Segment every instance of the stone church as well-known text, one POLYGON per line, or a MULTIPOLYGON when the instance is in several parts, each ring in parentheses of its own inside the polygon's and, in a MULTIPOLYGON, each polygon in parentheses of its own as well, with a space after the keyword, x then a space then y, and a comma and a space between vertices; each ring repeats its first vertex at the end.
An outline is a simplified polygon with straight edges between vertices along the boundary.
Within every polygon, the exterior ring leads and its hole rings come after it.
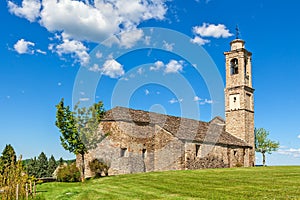
MULTIPOLYGON (((108 111, 105 117, 100 124, 100 129, 102 133, 110 133, 107 137, 99 143, 95 149, 91 149, 85 157, 85 166, 86 178, 93 175, 89 167, 88 162, 94 159, 102 159, 110 165, 109 175, 156 171, 173 170, 199 169, 206 168, 219 168, 243 166, 246 167, 254 166, 255 162, 254 135, 254 103, 252 83, 251 58, 252 54, 244 48, 245 42, 240 39, 235 39, 230 44, 231 50, 224 53, 226 61, 225 111, 226 121, 217 116, 209 122, 205 122, 139 110, 135 110, 121 107, 116 107, 108 111)), ((77 164, 81 163, 79 155, 77 158, 77 164)))

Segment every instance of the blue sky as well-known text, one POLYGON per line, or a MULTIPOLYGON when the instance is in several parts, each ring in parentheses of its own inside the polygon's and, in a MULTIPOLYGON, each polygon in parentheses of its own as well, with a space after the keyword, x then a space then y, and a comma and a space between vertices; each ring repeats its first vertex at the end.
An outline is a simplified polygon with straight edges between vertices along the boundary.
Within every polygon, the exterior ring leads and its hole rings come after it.
MULTIPOLYGON (((2 27, 0 48, 1 66, 0 78, 1 82, 0 93, 0 150, 8 143, 13 145, 17 153, 25 158, 36 156, 42 151, 55 157, 74 158, 74 156, 63 149, 60 144, 59 137, 60 133, 55 125, 55 106, 63 96, 68 105, 80 100, 84 104, 102 100, 106 109, 119 105, 208 121, 216 114, 224 116, 222 96, 225 77, 224 52, 229 50, 229 42, 234 39, 236 24, 240 29, 240 37, 246 41, 246 48, 253 53, 252 63, 253 69, 253 84, 255 89, 255 126, 264 128, 270 131, 270 138, 281 143, 279 151, 267 157, 267 165, 300 165, 300 88, 300 54, 299 47, 300 23, 298 19, 300 4, 295 1, 268 1, 254 0, 248 3, 237 1, 208 0, 168 1, 163 0, 93 1, 12 0, 0 2, 0 16, 2 27)), ((261 164, 261 156, 257 154, 257 164, 261 164)))

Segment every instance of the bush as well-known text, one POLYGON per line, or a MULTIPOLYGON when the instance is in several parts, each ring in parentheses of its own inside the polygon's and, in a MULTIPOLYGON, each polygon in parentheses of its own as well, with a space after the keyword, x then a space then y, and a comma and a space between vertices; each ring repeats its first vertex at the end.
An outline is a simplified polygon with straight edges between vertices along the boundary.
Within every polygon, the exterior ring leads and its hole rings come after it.
POLYGON ((95 175, 95 177, 101 177, 102 173, 104 173, 106 177, 107 175, 108 177, 108 171, 110 167, 110 165, 102 160, 103 159, 95 159, 90 162, 89 161, 89 166, 91 170, 95 175))
POLYGON ((81 177, 79 169, 77 168, 75 163, 72 163, 72 164, 64 166, 63 166, 58 170, 57 175, 57 180, 61 182, 79 182, 81 177))
POLYGON ((235 166, 238 167, 243 167, 243 164, 239 162, 238 163, 237 162, 235 166))

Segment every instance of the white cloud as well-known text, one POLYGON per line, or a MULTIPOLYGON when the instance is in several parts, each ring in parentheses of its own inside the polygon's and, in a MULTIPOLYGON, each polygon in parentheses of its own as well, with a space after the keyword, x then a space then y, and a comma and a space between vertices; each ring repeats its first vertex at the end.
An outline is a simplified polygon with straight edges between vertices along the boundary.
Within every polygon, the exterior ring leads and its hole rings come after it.
POLYGON ((12 2, 13 1, 8 1, 8 4, 9 12, 16 15, 17 16, 25 18, 31 22, 34 22, 39 16, 40 12, 41 4, 39 0, 23 0, 22 2, 22 6, 19 6, 12 2))
POLYGON ((39 49, 37 49, 36 52, 41 54, 46 55, 47 53, 46 52, 39 49))
POLYGON ((195 96, 193 100, 194 101, 201 101, 203 99, 199 98, 201 97, 195 96))
POLYGON ((299 135, 296 137, 300 139, 300 135, 299 135))
POLYGON ((182 60, 178 62, 179 61, 174 60, 170 60, 170 62, 166 65, 165 72, 166 73, 179 73, 177 72, 182 71, 183 67, 183 63, 184 63, 182 60))
POLYGON ((136 42, 140 40, 143 36, 144 34, 142 30, 140 29, 136 29, 134 30, 130 30, 132 31, 122 33, 120 36, 120 46, 124 46, 126 48, 130 48, 134 46, 136 42))
POLYGON ((288 155, 295 157, 298 157, 296 158, 300 157, 300 148, 298 149, 293 148, 290 148, 286 149, 279 149, 278 152, 279 154, 288 155))
POLYGON ((103 66, 100 70, 103 74, 110 77, 111 78, 117 78, 123 76, 125 72, 124 71, 123 66, 115 60, 113 59, 105 61, 104 65, 103 66))
POLYGON ((197 26, 193 27, 193 31, 194 33, 203 37, 211 37, 218 38, 222 37, 223 38, 227 38, 233 35, 233 34, 229 32, 225 25, 221 24, 216 25, 212 24, 204 23, 203 24, 202 26, 197 26))
MULTIPOLYGON (((88 59, 85 49, 71 48, 67 48, 65 43, 69 43, 73 41, 82 42, 94 42, 98 43, 116 34, 123 33, 119 38, 115 37, 112 41, 106 41, 108 45, 116 42, 120 45, 126 48, 132 47, 136 41, 140 40, 143 36, 143 31, 137 28, 140 23, 150 19, 163 20, 167 11, 166 0, 128 0, 124 1, 110 0, 97 0, 93 1, 71 0, 22 0, 21 7, 11 1, 7 1, 10 12, 20 17, 23 17, 32 22, 36 21, 56 36, 50 40, 68 40, 59 45, 55 44, 49 45, 49 49, 53 49, 57 45, 60 54, 70 54, 82 64, 86 64, 88 59)), ((149 43, 150 38, 145 38, 145 42, 149 43)))
POLYGON ((168 51, 173 51, 173 48, 175 44, 173 43, 168 43, 165 41, 163 41, 163 48, 168 51))
POLYGON ((91 98, 89 98, 85 97, 81 98, 78 100, 84 102, 85 101, 89 101, 90 99, 91 98))
POLYGON ((35 45, 34 43, 29 41, 25 41, 24 39, 20 39, 20 41, 19 39, 15 45, 14 43, 14 50, 20 54, 33 54, 34 52, 35 51, 30 49, 30 47, 36 46, 35 45))
POLYGON ((163 66, 164 68, 164 63, 161 61, 157 61, 153 64, 155 65, 150 67, 150 71, 157 71, 161 69, 163 66))
MULTIPOLYGON (((111 78, 117 78, 123 76, 125 72, 124 71, 123 66, 115 60, 113 59, 108 59, 110 60, 106 60, 102 67, 98 67, 100 66, 98 64, 94 64, 93 66, 88 69, 91 71, 96 72, 100 72, 104 75, 109 76, 111 78)), ((127 78, 122 78, 122 80, 130 80, 127 78)))
POLYGON ((145 91, 145 95, 149 95, 150 93, 150 92, 147 88, 145 91))
POLYGON ((180 103, 184 100, 182 98, 180 99, 171 98, 173 99, 169 100, 169 103, 172 104, 176 103, 180 103))
POLYGON ((205 100, 202 101, 201 99, 199 102, 200 105, 212 104, 215 102, 212 100, 205 99, 205 100))
POLYGON ((210 40, 206 39, 204 39, 204 37, 223 38, 227 38, 233 35, 226 27, 225 25, 221 24, 216 25, 214 24, 203 23, 202 26, 196 26, 192 28, 192 30, 195 35, 196 36, 192 39, 191 40, 192 43, 200 45, 204 45, 210 42, 210 40))
POLYGON ((91 71, 96 72, 100 72, 101 70, 98 64, 94 64, 93 66, 88 69, 91 71))
POLYGON ((144 70, 141 66, 137 71, 138 74, 140 75, 144 73, 144 70))
POLYGON ((87 47, 81 42, 76 40, 63 39, 63 43, 60 44, 55 46, 55 47, 52 46, 51 48, 49 45, 49 49, 51 49, 57 52, 59 56, 62 56, 64 54, 70 54, 79 62, 83 65, 87 65, 89 62, 90 57, 87 51, 88 51, 87 47))
POLYGON ((192 38, 190 41, 195 44, 202 45, 204 45, 210 42, 210 40, 204 39, 198 36, 195 36, 193 40, 192 38))
POLYGON ((102 58, 103 54, 101 52, 97 51, 96 54, 96 58, 102 58))

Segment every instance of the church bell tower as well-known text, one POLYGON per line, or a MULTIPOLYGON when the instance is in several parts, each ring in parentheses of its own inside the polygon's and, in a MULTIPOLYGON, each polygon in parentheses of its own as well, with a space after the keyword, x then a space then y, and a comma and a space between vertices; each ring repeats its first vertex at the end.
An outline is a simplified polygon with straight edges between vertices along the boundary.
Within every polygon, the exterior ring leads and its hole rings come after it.
POLYGON ((225 99, 226 131, 234 136, 243 140, 247 143, 253 148, 246 151, 245 154, 245 166, 254 166, 255 162, 254 132, 254 98, 253 96, 254 90, 252 87, 252 70, 251 59, 252 53, 245 49, 245 41, 237 38, 230 43, 231 49, 230 51, 224 53, 226 61, 226 76, 225 99))

